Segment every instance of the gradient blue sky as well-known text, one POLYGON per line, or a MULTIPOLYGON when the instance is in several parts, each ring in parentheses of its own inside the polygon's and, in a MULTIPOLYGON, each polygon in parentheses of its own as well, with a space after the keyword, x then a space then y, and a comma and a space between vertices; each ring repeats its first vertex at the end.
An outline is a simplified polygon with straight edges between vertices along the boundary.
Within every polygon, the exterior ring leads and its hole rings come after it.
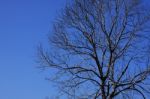
POLYGON ((51 86, 51 83, 45 80, 45 74, 35 67, 38 65, 35 63, 36 57, 36 48, 39 42, 46 42, 47 40, 46 36, 49 32, 51 28, 52 22, 57 14, 60 10, 65 4, 67 0, 0 0, 0 99, 43 99, 47 96, 53 96, 53 93, 55 89, 51 86))
MULTIPOLYGON (((45 80, 46 74, 37 69, 37 64, 35 63, 36 57, 36 48, 39 43, 39 42, 46 43, 47 41, 46 35, 48 34, 51 29, 52 22, 60 10, 65 5, 66 1, 67 0, 0 0, 0 99, 43 99, 47 96, 52 96, 56 92, 55 91, 54 87, 52 87, 51 83, 45 80)), ((147 4, 150 1, 146 0, 145 0, 147 4)))

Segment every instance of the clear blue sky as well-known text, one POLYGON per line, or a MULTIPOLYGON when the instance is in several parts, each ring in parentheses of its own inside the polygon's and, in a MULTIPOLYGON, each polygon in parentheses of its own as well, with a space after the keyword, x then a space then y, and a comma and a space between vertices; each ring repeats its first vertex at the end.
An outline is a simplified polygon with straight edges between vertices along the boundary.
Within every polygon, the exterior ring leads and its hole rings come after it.
POLYGON ((37 69, 37 64, 35 63, 36 57, 36 48, 39 43, 39 42, 46 43, 47 41, 46 35, 48 34, 51 29, 52 22, 60 10, 65 5, 66 1, 67 0, 0 0, 0 99, 43 99, 47 96, 52 96, 55 92, 54 86, 53 88, 51 84, 51 83, 45 80, 46 74, 37 69))
POLYGON ((35 63, 36 57, 36 48, 39 42, 45 43, 47 40, 46 36, 49 32, 51 28, 52 22, 57 14, 60 10, 65 4, 67 0, 0 0, 0 99, 43 99, 47 96, 53 96, 53 92, 56 90, 51 86, 51 83, 45 80, 45 74, 40 71, 40 70, 36 68, 37 64, 35 63))

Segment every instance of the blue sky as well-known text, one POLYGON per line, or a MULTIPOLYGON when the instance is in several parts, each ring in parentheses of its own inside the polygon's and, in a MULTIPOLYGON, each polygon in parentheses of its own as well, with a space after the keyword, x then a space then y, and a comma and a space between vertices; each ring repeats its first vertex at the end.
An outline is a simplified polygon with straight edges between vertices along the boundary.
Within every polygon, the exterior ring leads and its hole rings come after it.
POLYGON ((49 32, 51 29, 52 22, 60 10, 65 4, 67 0, 0 0, 0 99, 43 99, 47 96, 53 96, 53 93, 55 90, 52 86, 50 82, 49 82, 44 79, 46 75, 38 69, 37 68, 36 69, 37 65, 35 62, 36 58, 36 48, 39 43, 39 42, 46 43, 47 39, 46 36, 49 32))
MULTIPOLYGON (((37 64, 35 63, 36 57, 36 49, 37 45, 41 42, 42 43, 47 44, 47 39, 46 35, 51 31, 52 22, 55 18, 61 9, 65 5, 66 1, 67 0, 0 0, 0 99, 43 99, 47 96, 52 97, 56 90, 52 85, 52 84, 44 79, 47 75, 43 72, 42 72, 38 69, 37 68, 37 64)), ((147 1, 148 4, 148 0, 144 0, 147 1)))

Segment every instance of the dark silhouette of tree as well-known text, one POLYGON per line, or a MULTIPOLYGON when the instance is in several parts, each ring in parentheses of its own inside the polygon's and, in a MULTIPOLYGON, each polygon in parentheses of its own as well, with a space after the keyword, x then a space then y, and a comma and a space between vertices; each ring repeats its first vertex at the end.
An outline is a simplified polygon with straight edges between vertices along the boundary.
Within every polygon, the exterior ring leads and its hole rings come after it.
POLYGON ((149 54, 149 36, 150 38, 149 27, 150 15, 148 6, 145 6, 144 0, 80 0, 72 0, 71 4, 67 5, 62 12, 60 16, 59 15, 54 23, 53 34, 50 34, 49 39, 50 44, 51 48, 47 51, 40 47, 39 48, 39 61, 42 68, 46 68, 50 69, 51 73, 50 79, 55 82, 60 89, 63 93, 67 94, 69 99, 122 99, 126 99, 131 98, 135 99, 137 96, 146 99, 150 92, 149 79, 150 73, 149 54))

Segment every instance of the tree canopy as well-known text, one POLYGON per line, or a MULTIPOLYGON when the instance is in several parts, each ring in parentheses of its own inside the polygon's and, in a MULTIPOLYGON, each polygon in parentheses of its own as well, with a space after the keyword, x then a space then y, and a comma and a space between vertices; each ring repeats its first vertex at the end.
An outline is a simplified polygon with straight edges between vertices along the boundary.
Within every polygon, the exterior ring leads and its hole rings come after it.
POLYGON ((145 5, 144 0, 80 0, 72 0, 72 2, 66 6, 60 14, 56 19, 53 25, 53 33, 48 36, 50 48, 47 52, 43 47, 39 47, 39 61, 41 67, 50 69, 52 74, 50 78, 56 82, 61 91, 67 95, 69 99, 120 99, 120 98, 124 99, 133 98, 140 96, 144 99, 149 95, 150 91, 149 86, 150 66, 149 62, 150 48, 149 44, 150 36, 149 30, 150 14, 150 8, 145 5))

